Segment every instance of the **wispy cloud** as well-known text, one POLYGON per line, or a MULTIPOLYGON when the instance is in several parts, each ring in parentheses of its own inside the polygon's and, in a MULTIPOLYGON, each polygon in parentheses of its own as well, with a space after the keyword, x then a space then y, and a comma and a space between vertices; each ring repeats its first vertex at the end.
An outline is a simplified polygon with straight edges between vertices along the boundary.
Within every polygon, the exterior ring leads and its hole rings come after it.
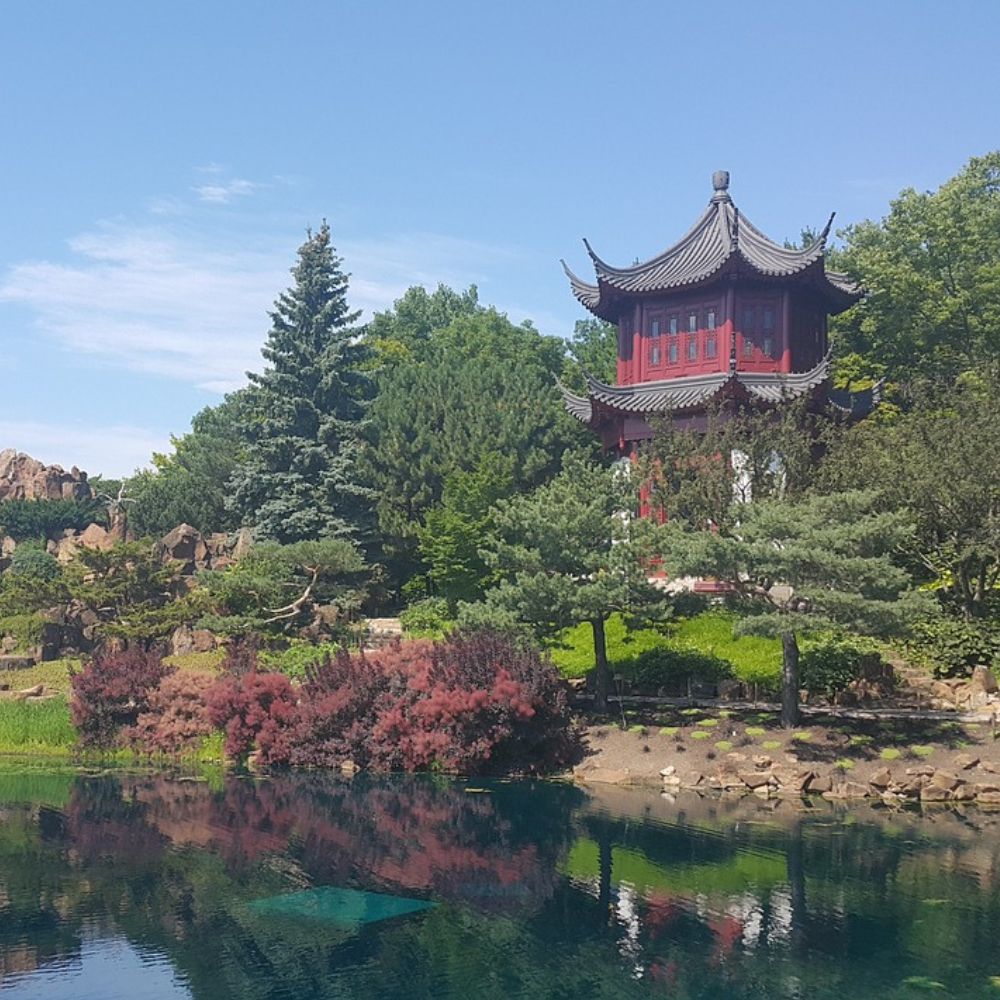
MULTIPOLYGON (((246 371, 261 367, 259 351, 269 325, 267 312, 279 292, 288 286, 297 234, 286 240, 270 234, 224 233, 175 228, 161 216, 157 224, 103 224, 70 240, 68 262, 38 261, 22 262, 0 277, 0 299, 32 308, 37 328, 66 351, 96 357, 108 366, 174 378, 212 391, 225 392, 243 383, 246 371)), ((459 287, 484 280, 494 265, 513 256, 512 251, 436 234, 402 234, 379 239, 335 241, 351 277, 349 303, 367 314, 386 308, 412 284, 434 286, 440 282, 459 287)))
POLYGON ((47 464, 61 464, 65 469, 75 465, 93 475, 98 473, 109 476, 125 475, 148 464, 153 451, 164 452, 169 450, 169 441, 166 435, 159 435, 145 428, 130 425, 90 426, 85 428, 28 421, 0 420, 0 450, 10 448, 27 453, 47 464))
POLYGON ((261 185, 242 178, 235 178, 227 182, 200 185, 193 188, 200 201, 217 204, 228 204, 236 198, 253 194, 261 185))

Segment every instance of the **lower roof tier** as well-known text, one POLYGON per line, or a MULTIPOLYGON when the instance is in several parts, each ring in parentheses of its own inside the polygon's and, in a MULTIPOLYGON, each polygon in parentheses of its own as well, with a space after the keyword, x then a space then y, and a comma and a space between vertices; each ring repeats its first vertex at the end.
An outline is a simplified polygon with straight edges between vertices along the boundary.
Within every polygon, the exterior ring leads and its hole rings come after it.
MULTIPOLYGON (((712 401, 735 396, 770 405, 792 400, 827 384, 830 377, 830 359, 828 355, 810 370, 798 373, 753 372, 734 370, 681 377, 622 386, 609 386, 587 374, 587 396, 577 395, 559 383, 567 411, 583 423, 595 427, 604 416, 652 416, 689 413, 702 409, 712 401)), ((879 403, 881 382, 867 391, 857 392, 827 388, 826 399, 836 409, 854 417, 864 416, 879 403)))

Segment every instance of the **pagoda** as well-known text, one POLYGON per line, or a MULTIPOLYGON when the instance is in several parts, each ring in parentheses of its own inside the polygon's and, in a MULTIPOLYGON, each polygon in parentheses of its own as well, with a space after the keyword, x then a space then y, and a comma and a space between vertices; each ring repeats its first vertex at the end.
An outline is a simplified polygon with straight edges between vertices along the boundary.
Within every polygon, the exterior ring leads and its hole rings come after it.
POLYGON ((826 268, 825 250, 833 215, 816 240, 803 249, 792 249, 773 242, 742 215, 729 194, 729 173, 716 171, 709 205, 685 236, 651 260, 620 269, 604 262, 584 240, 596 274, 596 285, 583 281, 562 262, 574 295, 592 314, 617 326, 618 351, 616 385, 608 385, 587 375, 585 396, 560 386, 568 412, 599 434, 605 446, 627 456, 652 433, 651 418, 670 416, 696 428, 709 407, 728 399, 767 408, 807 395, 810 407, 861 417, 877 404, 879 387, 857 394, 831 388, 827 317, 845 311, 861 297, 861 291, 848 277, 826 268))

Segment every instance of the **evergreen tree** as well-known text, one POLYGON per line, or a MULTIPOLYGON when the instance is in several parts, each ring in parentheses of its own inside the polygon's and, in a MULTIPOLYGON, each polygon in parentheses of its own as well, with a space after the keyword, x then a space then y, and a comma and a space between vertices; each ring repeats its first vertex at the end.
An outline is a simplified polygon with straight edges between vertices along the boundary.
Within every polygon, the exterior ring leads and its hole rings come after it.
POLYGON ((272 326, 262 353, 269 364, 261 374, 250 373, 246 414, 240 425, 247 452, 232 481, 231 504, 245 524, 255 526, 261 537, 287 542, 323 537, 345 537, 362 543, 370 538, 372 493, 360 484, 355 468, 373 385, 363 369, 366 353, 354 324, 360 314, 347 309, 348 278, 330 242, 329 226, 325 223, 299 248, 293 286, 279 297, 271 314, 272 326))
POLYGON ((742 618, 740 632, 781 636, 783 645, 782 722, 788 727, 798 720, 798 632, 842 627, 884 638, 898 633, 906 625, 933 610, 929 596, 912 590, 910 574, 898 564, 898 555, 913 537, 913 522, 903 513, 884 510, 877 493, 857 491, 795 500, 773 500, 739 505, 740 517, 718 531, 696 530, 671 520, 660 528, 661 539, 658 547, 665 569, 674 576, 714 576, 729 583, 742 618))
POLYGON ((530 494, 499 501, 491 516, 493 530, 482 555, 501 581, 487 593, 484 605, 462 605, 459 618, 464 625, 524 623, 540 636, 552 635, 569 626, 590 623, 593 633, 596 670, 595 706, 602 712, 606 709, 610 675, 606 648, 605 621, 617 611, 638 619, 660 618, 666 610, 666 596, 648 581, 651 522, 627 517, 624 513, 635 506, 635 490, 627 477, 570 455, 561 474, 530 494))

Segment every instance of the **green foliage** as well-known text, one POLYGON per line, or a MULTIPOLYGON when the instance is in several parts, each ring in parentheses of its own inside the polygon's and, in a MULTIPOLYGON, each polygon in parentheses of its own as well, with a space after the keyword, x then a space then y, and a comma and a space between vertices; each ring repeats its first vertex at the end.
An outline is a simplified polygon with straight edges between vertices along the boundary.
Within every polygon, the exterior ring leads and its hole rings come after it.
POLYGON ((459 601, 473 601, 482 597, 484 589, 489 583, 489 570, 479 550, 484 537, 488 532, 491 507, 500 499, 510 494, 513 481, 512 462, 496 454, 487 453, 474 471, 456 472, 445 481, 441 503, 429 511, 419 532, 419 555, 428 568, 427 576, 435 593, 445 597, 453 609, 459 601))
POLYGON ((333 538, 314 541, 302 541, 284 545, 277 542, 263 542, 255 545, 241 561, 225 569, 199 574, 199 581, 207 595, 213 611, 201 623, 225 636, 250 631, 283 632, 306 625, 318 607, 323 606, 334 616, 331 627, 346 623, 363 600, 367 568, 358 547, 346 539, 333 538))
POLYGON ((984 372, 941 392, 927 386, 916 391, 914 409, 886 426, 865 421, 845 435, 831 451, 821 470, 821 487, 829 492, 859 488, 876 491, 882 507, 907 514, 914 522, 916 531, 906 540, 909 563, 937 585, 946 602, 966 617, 984 617, 989 596, 1000 581, 1000 466, 995 457, 996 422, 1000 407, 1000 377, 984 372))
POLYGON ((323 537, 344 537, 359 541, 369 541, 372 492, 361 486, 357 474, 360 437, 373 387, 363 367, 368 353, 354 325, 359 314, 348 311, 347 278, 330 243, 330 231, 326 222, 299 248, 293 286, 279 297, 271 314, 272 326, 262 352, 268 364, 263 373, 250 373, 238 429, 246 442, 244 456, 233 476, 230 506, 249 525, 254 525, 260 537, 290 542, 323 537))
POLYGON ((484 556, 500 582, 487 593, 486 604, 509 612, 544 638, 572 625, 588 621, 593 629, 598 677, 598 701, 602 701, 607 679, 603 623, 616 611, 645 618, 662 617, 666 606, 665 596, 647 581, 645 537, 652 528, 647 522, 623 518, 621 512, 632 508, 635 495, 627 477, 571 456, 558 476, 530 494, 499 502, 493 516, 493 533, 487 540, 484 556))
POLYGON ((107 550, 80 548, 73 562, 68 564, 64 574, 69 598, 80 602, 94 614, 99 622, 98 627, 104 634, 145 641, 165 637, 179 625, 190 621, 198 612, 201 594, 196 591, 176 599, 173 592, 174 570, 161 562, 153 545, 140 542, 118 544, 107 550))
POLYGON ((837 321, 838 340, 849 351, 857 352, 886 367, 893 380, 906 379, 917 373, 942 378, 1000 359, 1000 151, 971 159, 962 171, 934 192, 903 190, 881 222, 866 221, 846 229, 842 265, 864 286, 867 297, 837 321))
POLYGON ((912 539, 912 526, 904 515, 881 509, 875 493, 856 492, 777 502, 758 502, 741 505, 739 528, 731 532, 685 531, 682 525, 669 522, 661 527, 661 550, 666 570, 677 575, 716 576, 731 583, 738 595, 739 629, 746 634, 770 635, 830 628, 838 624, 860 633, 892 635, 930 612, 926 596, 910 590, 910 574, 896 563, 896 553, 912 539), (768 589, 772 581, 780 581, 794 588, 794 598, 787 603, 768 589))
POLYGON ((241 390, 227 396, 221 404, 203 409, 193 418, 191 432, 171 439, 173 453, 153 455, 154 470, 139 471, 126 481, 126 496, 135 502, 127 506, 130 529, 140 536, 162 536, 179 524, 188 523, 204 534, 235 530, 241 521, 227 506, 228 484, 243 454, 243 447, 238 428, 246 409, 246 392, 241 390))
POLYGON ((568 347, 568 356, 563 374, 564 381, 572 387, 581 390, 585 387, 585 373, 609 384, 615 383, 617 371, 618 341, 617 328, 612 324, 596 318, 588 318, 576 321, 573 334, 568 347))
POLYGON ((932 669, 936 675, 943 677, 963 676, 969 674, 974 666, 981 664, 992 665, 1000 661, 1000 622, 994 620, 947 618, 942 617, 917 623, 907 636, 906 647, 909 655, 932 669))
POLYGON ((410 604, 400 615, 401 624, 407 636, 416 638, 420 637, 436 639, 444 638, 454 627, 454 621, 447 601, 441 598, 427 598, 410 604))
POLYGON ((857 640, 846 639, 833 634, 825 634, 808 639, 804 644, 799 662, 801 686, 811 692, 833 697, 846 688, 860 676, 864 658, 873 654, 872 646, 857 640))
POLYGON ((404 320, 395 320, 396 336, 406 341, 406 353, 378 374, 379 394, 371 410, 370 446, 365 457, 368 481, 376 492, 379 527, 397 576, 405 579, 416 570, 415 557, 421 526, 429 512, 443 501, 445 485, 460 473, 486 469, 489 455, 503 455, 512 474, 511 489, 525 492, 549 478, 557 469, 563 451, 572 444, 591 444, 565 412, 555 381, 563 366, 565 344, 559 338, 543 336, 529 324, 515 325, 496 310, 477 309, 473 312, 462 311, 446 326, 403 336, 404 320))
POLYGON ((0 617, 0 637, 7 636, 12 637, 17 643, 15 650, 23 652, 38 646, 41 641, 44 621, 41 615, 31 612, 16 613, 0 617))
POLYGON ((43 539, 56 536, 68 529, 80 530, 92 523, 107 524, 103 506, 96 500, 61 500, 8 500, 0 504, 0 536, 7 535, 18 541, 43 539))
POLYGON ((662 512, 669 521, 700 531, 710 523, 724 530, 740 519, 742 506, 734 501, 763 500, 799 496, 811 482, 814 473, 815 417, 809 412, 807 399, 782 405, 778 412, 720 407, 709 409, 704 426, 692 427, 688 422, 665 419, 656 422, 654 436, 642 450, 639 466, 640 477, 648 484, 648 505, 662 512))
POLYGON ((11 562, 7 572, 14 576, 21 577, 27 583, 28 581, 46 583, 56 580, 62 574, 59 562, 48 552, 41 542, 22 542, 15 550, 11 558, 11 562))
POLYGON ((314 643, 303 641, 294 641, 285 650, 260 650, 259 657, 261 666, 297 680, 305 679, 310 666, 321 663, 327 658, 335 657, 343 648, 340 643, 314 643))

